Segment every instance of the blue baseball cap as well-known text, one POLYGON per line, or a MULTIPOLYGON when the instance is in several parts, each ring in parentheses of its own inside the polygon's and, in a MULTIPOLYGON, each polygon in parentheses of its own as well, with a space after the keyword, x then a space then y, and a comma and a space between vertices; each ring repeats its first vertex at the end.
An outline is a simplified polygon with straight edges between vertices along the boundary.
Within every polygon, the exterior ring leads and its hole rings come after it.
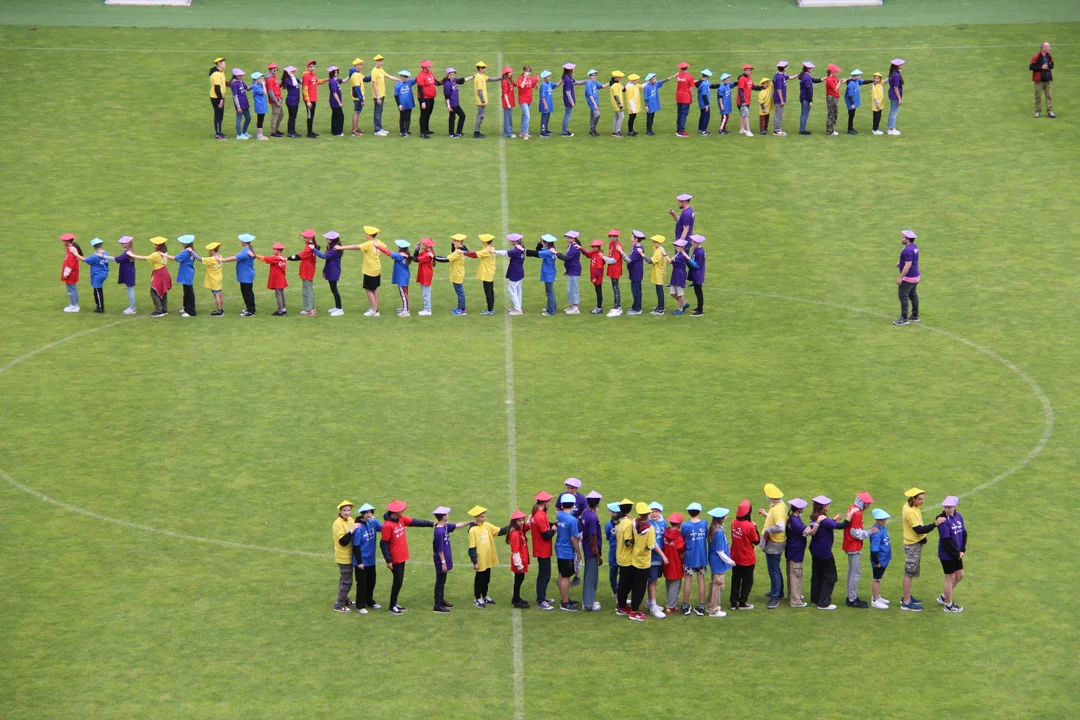
POLYGON ((702 509, 702 505, 697 502, 693 502, 687 506, 687 511, 696 511, 700 512, 702 509))
POLYGON ((567 504, 576 504, 576 499, 573 494, 565 493, 559 496, 559 507, 567 504))
POLYGON ((656 501, 654 501, 649 504, 649 509, 663 511, 664 509, 663 505, 656 501))
POLYGON ((722 518, 727 516, 730 512, 728 508, 719 507, 715 507, 707 512, 708 515, 714 518, 722 518))
POLYGON ((190 234, 186 234, 177 238, 177 241, 183 244, 192 244, 195 240, 195 236, 190 234))
POLYGON ((620 512, 620 506, 618 502, 611 502, 606 505, 607 509, 611 512, 620 512))
POLYGON ((655 73, 649 72, 644 79, 646 83, 656 77, 655 73))
POLYGON ((397 247, 402 248, 407 248, 411 245, 407 240, 403 239, 396 239, 394 242, 397 247))
POLYGON ((244 243, 251 243, 255 239, 256 239, 254 235, 248 234, 242 234, 238 236, 239 240, 244 243))
POLYGON ((547 243, 556 243, 557 239, 553 235, 549 234, 543 234, 540 239, 547 243))
POLYGON ((881 508, 876 508, 872 510, 872 515, 875 520, 879 520, 886 519, 890 518, 891 516, 888 512, 881 508))

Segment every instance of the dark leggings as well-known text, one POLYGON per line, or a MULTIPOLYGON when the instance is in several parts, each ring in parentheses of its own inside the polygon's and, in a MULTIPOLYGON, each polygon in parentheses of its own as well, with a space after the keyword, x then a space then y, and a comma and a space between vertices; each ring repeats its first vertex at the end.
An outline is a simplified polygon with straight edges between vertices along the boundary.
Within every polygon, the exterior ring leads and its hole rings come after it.
POLYGON ((494 281, 484 281, 482 282, 486 300, 487 312, 493 312, 495 299, 494 285, 494 281))
POLYGON ((655 287, 658 301, 656 309, 662 312, 665 310, 665 299, 664 286, 660 284, 656 284, 655 287))
POLYGON ((377 581, 376 567, 373 563, 364 567, 366 578, 366 595, 365 602, 368 607, 374 608, 375 604, 374 597, 374 591, 377 581))
POLYGON ((753 585, 755 565, 735 565, 732 570, 730 595, 729 599, 731 608, 735 608, 747 605, 749 596, 753 585))
POLYGON ((901 316, 905 318, 909 317, 908 311, 909 299, 911 309, 910 318, 919 318, 919 300, 917 292, 917 282, 908 282, 904 281, 899 284, 898 292, 901 308, 901 316))
POLYGON ((856 112, 856 109, 852 108, 848 110, 848 130, 854 130, 853 125, 856 112))
POLYGON ((405 562, 392 564, 392 584, 390 596, 390 607, 392 608, 398 605, 399 594, 403 583, 405 571, 405 562))
POLYGON ((551 577, 551 557, 546 558, 536 558, 538 568, 536 582, 536 587, 537 603, 545 601, 549 582, 551 577))
POLYGON ((614 277, 610 278, 613 292, 613 307, 617 309, 621 308, 621 293, 619 279, 614 277))
POLYGON ((306 108, 307 112, 307 131, 308 135, 314 135, 313 126, 317 103, 312 101, 310 108, 306 108))
POLYGON ((420 126, 420 130, 422 134, 430 134, 430 118, 432 113, 434 98, 427 98, 423 100, 424 107, 421 108, 419 122, 420 126))
POLYGON ((448 133, 451 135, 458 135, 463 134, 463 129, 466 117, 465 113, 460 106, 454 106, 450 108, 448 122, 448 133), (456 119, 456 130, 455 127, 455 117, 456 119))
POLYGON ((628 116, 628 133, 634 133, 634 127, 637 113, 630 113, 628 116))
POLYGON ((873 130, 877 131, 879 128, 882 112, 883 111, 877 110, 872 112, 873 124, 873 130))
POLYGON ((256 122, 257 128, 260 132, 263 128, 263 126, 265 115, 265 113, 256 113, 256 122))
POLYGON ((811 602, 821 607, 826 607, 831 604, 831 597, 837 578, 835 558, 818 559, 813 557, 812 564, 811 593, 811 602))
POLYGON ((602 284, 598 284, 594 286, 596 297, 596 307, 601 308, 603 304, 603 288, 602 284))
POLYGON ((704 301, 702 284, 693 283, 693 289, 697 300, 697 304, 696 311, 703 311, 703 307, 704 301))
POLYGON ((514 586, 512 602, 517 603, 523 602, 520 593, 521 587, 525 578, 525 573, 514 574, 514 586))
POLYGON ((256 309, 252 283, 245 283, 241 282, 240 287, 241 293, 247 312, 254 314, 256 309))
POLYGON ((338 281, 328 281, 329 286, 335 301, 335 309, 341 309, 341 300, 339 292, 337 288, 338 281))
POLYGON ((641 603, 645 596, 649 580, 650 569, 634 568, 633 581, 633 586, 631 600, 631 609, 635 611, 639 610, 641 603))
POLYGON ((474 597, 477 599, 484 599, 488 594, 488 590, 490 582, 491 572, 490 568, 483 571, 476 571, 474 579, 474 597))
POLYGON ((213 98, 211 98, 210 101, 213 107, 215 132, 216 136, 223 136, 222 127, 224 108, 219 106, 219 104, 223 104, 221 100, 213 98))
POLYGON ((434 607, 437 609, 444 605, 445 601, 445 595, 444 593, 447 573, 441 572, 437 570, 434 588, 434 607))
POLYGON ((287 132, 292 135, 296 135, 296 120, 298 109, 298 105, 287 105, 288 117, 287 132))
POLYGON ((103 288, 93 287, 93 294, 95 303, 95 307, 100 310, 104 310, 104 299, 103 288))
POLYGON ((618 607, 626 607, 628 599, 635 585, 635 576, 637 569, 632 566, 620 566, 619 571, 620 576, 616 594, 618 607))
POLYGON ((630 281, 632 296, 632 311, 640 312, 642 308, 642 281, 630 281))
POLYGON ((407 109, 405 110, 401 110, 399 114, 399 131, 402 135, 409 133, 411 122, 411 117, 412 109, 407 109))
POLYGON ((616 595, 619 584, 620 568, 617 563, 611 562, 609 565, 609 583, 611 587, 612 594, 616 595))
POLYGON ((340 107, 331 107, 331 134, 335 136, 342 135, 344 127, 344 110, 340 107))
POLYGON ((367 568, 361 568, 358 566, 354 566, 354 573, 356 589, 356 603, 357 609, 364 607, 368 596, 367 581, 367 568))
POLYGON ((182 284, 183 304, 183 308, 184 312, 191 316, 196 316, 196 297, 193 285, 182 284))
POLYGON ((647 132, 653 132, 653 125, 655 113, 653 112, 648 112, 646 120, 647 124, 647 132))

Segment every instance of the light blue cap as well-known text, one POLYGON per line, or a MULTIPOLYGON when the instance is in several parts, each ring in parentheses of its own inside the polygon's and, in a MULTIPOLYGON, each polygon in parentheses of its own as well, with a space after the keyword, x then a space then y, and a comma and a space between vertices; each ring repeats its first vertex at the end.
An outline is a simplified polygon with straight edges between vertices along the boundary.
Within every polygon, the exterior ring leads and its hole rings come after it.
POLYGON ((687 506, 687 511, 696 511, 701 512, 702 508, 701 504, 697 502, 694 502, 687 506))
POLYGON ((90 245, 95 247, 104 244, 102 240, 98 238, 94 238, 90 241, 90 245))
POLYGON ((195 236, 191 234, 186 234, 177 238, 176 240, 182 244, 191 244, 195 242, 195 236))
POLYGON ((645 76, 644 81, 647 82, 651 81, 652 79, 656 77, 655 73, 650 72, 645 76))
POLYGON ((411 245, 408 240, 402 239, 396 239, 394 242, 397 247, 402 249, 407 248, 411 245))
POLYGON ((540 74, 539 77, 543 79, 550 77, 552 75, 551 71, 547 70, 543 70, 540 74))
POLYGON ((879 520, 886 519, 890 518, 891 516, 888 512, 881 508, 876 508, 872 510, 872 515, 875 520, 879 520))
POLYGON ((553 235, 549 234, 543 234, 540 239, 547 243, 556 243, 557 239, 553 235))
POLYGON ((708 515, 714 518, 722 518, 727 516, 730 512, 728 508, 719 507, 715 507, 707 512, 708 515))
POLYGON ((607 509, 611 512, 620 512, 620 506, 618 502, 611 502, 606 505, 607 509))
POLYGON ((403 70, 399 71, 398 76, 412 77, 410 71, 406 70, 403 70))
POLYGON ((251 78, 254 80, 257 80, 263 77, 263 73, 256 71, 251 74, 251 78))
POLYGON ((365 503, 358 508, 358 512, 361 513, 376 510, 373 506, 367 503, 365 503))
POLYGON ((855 69, 851 71, 851 75, 854 76, 858 76, 864 74, 862 73, 864 72, 859 69, 855 69))
POLYGON ((238 236, 239 240, 244 243, 251 243, 255 239, 256 239, 254 235, 248 234, 242 234, 238 236))
POLYGON ((562 506, 566 504, 576 504, 576 499, 574 495, 567 493, 563 493, 559 498, 559 506, 562 506))
POLYGON ((587 74, 587 75, 591 75, 598 74, 598 71, 595 69, 590 69, 587 74))
POLYGON ((656 501, 654 501, 649 504, 650 509, 655 510, 663 511, 664 509, 663 505, 656 501))
POLYGON ((721 74, 720 79, 722 81, 728 79, 732 77, 730 74, 725 72, 721 74))
POLYGON ((701 71, 701 75, 708 77, 712 77, 713 74, 711 70, 706 68, 701 71))

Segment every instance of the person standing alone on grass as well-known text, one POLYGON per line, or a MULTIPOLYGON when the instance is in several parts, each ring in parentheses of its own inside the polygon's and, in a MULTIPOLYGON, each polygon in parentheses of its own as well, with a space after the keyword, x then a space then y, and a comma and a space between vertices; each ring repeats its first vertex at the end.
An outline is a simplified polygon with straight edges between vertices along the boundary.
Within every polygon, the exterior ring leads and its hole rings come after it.
POLYGON ((1053 110, 1052 89, 1054 62, 1049 42, 1043 42, 1039 52, 1032 59, 1029 66, 1034 84, 1034 117, 1039 118, 1041 114, 1041 93, 1045 98, 1048 118, 1055 118, 1056 116, 1053 110))
POLYGON ((924 501, 925 491, 914 486, 905 492, 906 500, 902 513, 903 543, 905 561, 901 610, 919 612, 923 609, 921 600, 912 595, 912 579, 920 576, 922 549, 926 542, 926 535, 943 522, 943 518, 938 518, 932 523, 923 525, 921 507, 924 501))
POLYGON ((896 266, 900 269, 900 274, 896 281, 901 309, 901 317, 893 321, 894 325, 907 325, 913 322, 920 322, 919 303, 917 288, 920 279, 919 258, 919 249, 915 242, 917 235, 913 230, 902 230, 901 237, 903 248, 900 255, 900 259, 896 266), (908 313, 909 301, 911 310, 910 317, 908 313))

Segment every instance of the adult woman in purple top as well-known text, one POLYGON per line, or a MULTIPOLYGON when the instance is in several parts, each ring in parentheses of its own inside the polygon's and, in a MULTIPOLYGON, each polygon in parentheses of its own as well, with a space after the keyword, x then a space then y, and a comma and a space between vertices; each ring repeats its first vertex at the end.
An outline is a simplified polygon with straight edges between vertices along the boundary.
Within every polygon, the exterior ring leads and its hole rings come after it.
POLYGON ((901 73, 905 60, 898 58, 892 61, 889 74, 889 88, 890 110, 888 120, 888 127, 887 134, 892 135, 901 135, 900 131, 896 129, 896 120, 900 107, 902 103, 904 82, 901 73))
POLYGON ((327 280, 335 301, 335 306, 327 311, 331 316, 340 316, 344 314, 341 305, 341 299, 337 286, 341 272, 341 261, 340 238, 337 232, 332 231, 324 234, 324 238, 328 241, 325 253, 320 250, 316 244, 313 248, 315 255, 325 261, 323 268, 323 278, 327 280))
POLYGON ((288 113, 288 137, 293 138, 299 138, 302 136, 296 132, 296 120, 300 98, 301 81, 295 76, 296 68, 290 65, 285 67, 282 83, 286 91, 285 103, 288 113))
POLYGON ((900 274, 896 281, 901 309, 901 317, 894 321, 893 325, 905 325, 915 322, 920 322, 917 286, 920 279, 919 258, 919 249, 915 242, 917 235, 913 230, 902 230, 901 237, 903 247, 896 267, 900 269, 900 274), (910 299, 911 312, 910 317, 907 311, 910 299))
POLYGON ((136 274, 134 261, 130 256, 130 250, 133 239, 131 236, 123 236, 117 242, 122 245, 123 251, 112 259, 118 264, 118 283, 127 287, 129 302, 129 307, 121 312, 130 315, 136 314, 134 287, 136 283, 136 274))
POLYGON ((691 312, 691 316, 703 316, 703 285, 705 281, 705 274, 706 252, 702 246, 705 241, 705 236, 694 234, 689 237, 694 246, 691 255, 692 264, 689 274, 689 280, 693 287, 697 302, 697 307, 691 312))
POLYGON ((836 605, 831 602, 831 595, 837 579, 836 563, 833 553, 834 531, 847 527, 848 521, 843 514, 838 514, 833 518, 829 518, 827 514, 831 499, 824 496, 818 496, 813 499, 813 509, 811 517, 809 549, 812 557, 811 602, 821 610, 836 610, 836 605))
POLYGON ((645 238, 644 232, 639 230, 632 230, 632 245, 629 253, 624 253, 624 258, 627 264, 627 270, 632 292, 633 303, 628 315, 640 315, 642 303, 642 288, 645 254, 641 243, 645 238))
POLYGON ((455 67, 447 67, 442 83, 444 98, 449 113, 448 126, 448 136, 452 138, 464 137, 463 131, 466 115, 460 106, 459 95, 459 86, 465 83, 464 78, 457 78, 455 67), (457 121, 455 130, 455 116, 457 121))
POLYGON ((794 79, 798 76, 788 75, 786 71, 788 65, 788 61, 781 61, 777 63, 777 72, 774 76, 773 81, 774 116, 774 135, 785 136, 788 134, 782 130, 782 121, 787 99, 787 80, 794 79))
POLYGON ((695 217, 694 211, 690 204, 693 195, 687 194, 682 194, 677 197, 678 206, 680 210, 677 215, 673 209, 668 208, 669 215, 676 221, 675 226, 675 240, 685 240, 689 243, 689 237, 693 232, 695 217))
POLYGON ((236 139, 245 140, 251 138, 247 132, 251 118, 247 93, 249 89, 243 81, 244 71, 239 68, 232 68, 233 79, 230 85, 236 116, 236 139))
POLYGON ((574 79, 573 74, 576 65, 573 63, 567 63, 563 65, 563 74, 561 80, 562 92, 564 104, 564 116, 562 124, 562 134, 565 138, 574 136, 569 130, 569 125, 572 111, 576 104, 575 85, 584 85, 586 81, 574 79))
POLYGON ((948 496, 942 501, 943 513, 939 516, 945 519, 938 527, 939 537, 938 555, 944 572, 944 585, 943 594, 936 599, 944 607, 945 612, 958 613, 963 611, 963 607, 956 604, 953 600, 953 592, 964 576, 963 564, 968 536, 963 517, 956 510, 959 500, 956 496, 948 496))
POLYGON ((821 83, 824 79, 812 77, 811 72, 815 67, 814 63, 808 61, 803 63, 802 71, 798 75, 800 87, 800 101, 801 105, 800 126, 800 135, 811 135, 810 131, 806 130, 806 125, 809 117, 813 99, 813 83, 821 83))
POLYGON ((338 75, 340 70, 335 66, 328 67, 328 87, 330 96, 329 101, 331 112, 331 132, 332 136, 339 137, 343 136, 344 121, 343 102, 341 87, 342 82, 338 75))
POLYGON ((801 520, 801 512, 807 507, 807 502, 800 498, 793 498, 789 505, 789 514, 785 529, 786 536, 785 553, 787 564, 787 576, 790 604, 794 609, 807 606, 802 594, 803 578, 803 566, 807 542, 806 537, 810 531, 801 520))

